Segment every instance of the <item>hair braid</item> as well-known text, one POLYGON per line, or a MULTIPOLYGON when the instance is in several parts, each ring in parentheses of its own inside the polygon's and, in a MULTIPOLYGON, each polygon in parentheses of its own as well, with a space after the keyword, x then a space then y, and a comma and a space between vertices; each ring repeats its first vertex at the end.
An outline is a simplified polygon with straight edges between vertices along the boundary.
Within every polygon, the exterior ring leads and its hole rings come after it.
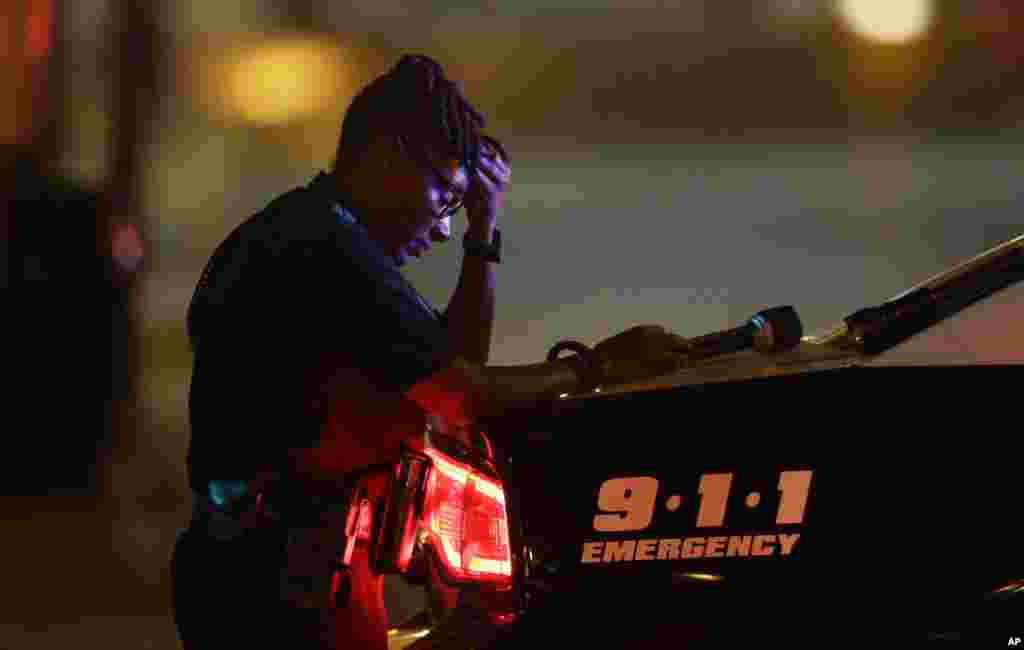
POLYGON ((458 116, 452 108, 453 100, 451 92, 447 92, 447 88, 443 88, 437 95, 433 108, 435 113, 437 113, 442 125, 445 140, 461 151, 458 144, 460 134, 457 123, 458 116))
POLYGON ((406 54, 389 71, 366 86, 353 100, 345 115, 335 163, 343 159, 358 159, 376 136, 384 135, 403 135, 417 147, 442 147, 441 153, 459 158, 471 173, 475 169, 485 124, 485 117, 464 98, 457 84, 446 77, 440 64, 425 55, 406 54))
POLYGON ((465 159, 469 157, 469 129, 463 104, 453 84, 449 83, 445 89, 446 99, 445 112, 449 114, 450 122, 454 123, 449 136, 452 143, 460 158, 465 159))

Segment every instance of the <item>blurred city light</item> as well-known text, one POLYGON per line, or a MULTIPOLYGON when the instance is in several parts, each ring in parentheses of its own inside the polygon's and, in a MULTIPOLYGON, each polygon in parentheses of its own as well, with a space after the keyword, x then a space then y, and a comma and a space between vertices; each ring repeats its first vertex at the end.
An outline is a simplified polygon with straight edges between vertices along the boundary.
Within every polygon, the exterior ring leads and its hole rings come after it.
POLYGON ((220 116, 259 125, 285 124, 312 118, 325 112, 336 112, 339 101, 354 95, 356 74, 347 52, 336 43, 326 40, 301 37, 269 38, 258 44, 248 44, 229 49, 220 56, 202 64, 201 100, 220 116))
POLYGON ((29 4, 26 20, 25 47, 27 56, 33 59, 39 59, 45 57, 49 52, 52 46, 52 29, 53 7, 52 0, 32 0, 29 4))
POLYGON ((111 254, 113 259, 124 272, 133 272, 138 270, 144 260, 144 247, 137 227, 133 224, 128 223, 115 226, 111 236, 111 254))
POLYGON ((925 34, 931 26, 934 16, 934 0, 839 0, 838 5, 839 14, 847 26, 856 33, 871 40, 887 43, 905 43, 919 38, 925 34))

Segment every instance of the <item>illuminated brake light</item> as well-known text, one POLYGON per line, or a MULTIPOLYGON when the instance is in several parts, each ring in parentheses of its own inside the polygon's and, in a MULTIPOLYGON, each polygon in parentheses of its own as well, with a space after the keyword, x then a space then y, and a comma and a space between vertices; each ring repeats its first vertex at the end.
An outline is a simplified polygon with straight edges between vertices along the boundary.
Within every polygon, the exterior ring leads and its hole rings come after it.
POLYGON ((472 475, 470 479, 474 488, 486 496, 503 506, 505 505, 505 497, 503 489, 500 484, 477 475, 472 475))
POLYGON ((358 540, 370 540, 372 536, 373 514, 372 507, 368 499, 363 499, 359 506, 358 520, 356 526, 356 535, 358 540))
POLYGON ((433 460, 436 467, 443 472, 448 479, 463 483, 467 481, 473 470, 453 460, 441 453, 434 450, 428 450, 427 453, 433 460))
POLYGON ((469 570, 473 571, 490 573, 504 575, 511 575, 511 567, 510 563, 496 560, 475 557, 470 560, 469 570))
POLYGON ((426 494, 423 523, 427 529, 429 538, 446 572, 457 581, 508 583, 511 576, 511 558, 504 490, 500 482, 482 475, 471 468, 433 449, 428 449, 427 453, 433 461, 426 494))
POLYGON ((54 28, 53 21, 53 0, 36 0, 28 4, 26 20, 25 46, 28 56, 34 59, 40 59, 46 56, 52 49, 54 28))

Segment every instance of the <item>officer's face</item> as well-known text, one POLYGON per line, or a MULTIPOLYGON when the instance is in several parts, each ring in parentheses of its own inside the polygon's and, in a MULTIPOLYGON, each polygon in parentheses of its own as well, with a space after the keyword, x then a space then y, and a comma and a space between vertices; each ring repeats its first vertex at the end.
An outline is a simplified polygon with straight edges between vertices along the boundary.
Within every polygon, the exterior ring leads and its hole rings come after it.
POLYGON ((447 241, 451 234, 451 218, 461 207, 463 199, 469 188, 469 179, 465 169, 458 160, 449 159, 429 153, 420 153, 410 147, 405 147, 405 163, 395 165, 390 179, 391 201, 393 211, 391 217, 392 231, 388 248, 398 265, 402 265, 411 257, 418 258, 431 250, 433 244, 447 241))

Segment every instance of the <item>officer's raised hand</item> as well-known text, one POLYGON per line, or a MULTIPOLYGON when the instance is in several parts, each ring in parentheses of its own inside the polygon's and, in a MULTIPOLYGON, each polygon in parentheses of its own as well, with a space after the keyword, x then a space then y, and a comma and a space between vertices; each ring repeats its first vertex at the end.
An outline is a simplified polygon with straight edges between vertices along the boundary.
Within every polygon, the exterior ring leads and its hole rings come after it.
POLYGON ((470 181, 470 187, 465 198, 465 206, 470 232, 475 229, 492 230, 496 224, 498 216, 503 209, 504 196, 511 179, 511 168, 505 148, 495 139, 484 135, 481 143, 479 160, 476 171, 470 181))

